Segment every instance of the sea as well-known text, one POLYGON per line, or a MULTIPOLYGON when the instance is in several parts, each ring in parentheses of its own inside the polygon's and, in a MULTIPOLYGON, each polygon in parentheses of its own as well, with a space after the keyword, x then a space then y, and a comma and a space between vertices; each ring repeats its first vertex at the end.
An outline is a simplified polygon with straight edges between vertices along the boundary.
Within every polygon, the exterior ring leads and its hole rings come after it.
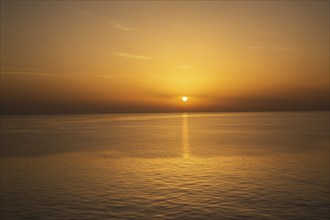
POLYGON ((188 219, 272 219, 277 220, 294 219, 298 220, 329 219, 330 213, 329 112, 253 112, 251 113, 197 113, 60 115, 1 116, 1 207, 1 220, 22 219, 44 220, 53 219, 63 220, 68 219, 188 219))

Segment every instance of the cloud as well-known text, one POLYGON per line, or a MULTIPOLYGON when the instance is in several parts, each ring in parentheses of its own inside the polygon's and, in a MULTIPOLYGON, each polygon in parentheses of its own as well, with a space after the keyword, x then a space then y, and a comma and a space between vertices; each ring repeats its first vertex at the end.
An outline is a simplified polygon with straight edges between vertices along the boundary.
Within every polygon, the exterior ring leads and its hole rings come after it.
POLYGON ((134 30, 133 28, 126 26, 117 22, 111 21, 108 23, 114 28, 124 31, 130 31, 134 30))
POLYGON ((114 52, 114 55, 127 58, 136 59, 152 59, 151 57, 142 55, 135 55, 126 53, 122 53, 114 52))
POLYGON ((79 13, 89 16, 95 16, 95 13, 89 11, 83 10, 78 10, 79 13))
POLYGON ((1 67, 1 71, 21 71, 25 72, 23 71, 29 72, 36 71, 36 69, 31 67, 1 67))
POLYGON ((177 66, 177 68, 182 69, 186 69, 193 68, 193 66, 187 65, 180 65, 182 66, 177 66))
POLYGON ((0 75, 13 75, 11 76, 17 75, 36 76, 88 76, 106 78, 119 78, 120 76, 112 74, 113 75, 108 74, 82 73, 67 73, 69 72, 64 73, 58 72, 60 73, 43 72, 39 71, 34 68, 16 68, 6 67, 2 67, 1 72, 0 70, 0 75))
POLYGON ((99 74, 94 75, 96 74, 94 74, 90 75, 95 77, 102 78, 109 78, 112 79, 119 78, 121 77, 117 75, 113 75, 99 74))
POLYGON ((48 76, 65 75, 69 75, 66 73, 67 74, 61 73, 57 73, 43 72, 39 70, 35 69, 37 68, 23 67, 14 68, 12 67, 2 67, 0 73, 2 75, 19 75, 36 76, 48 76))
POLYGON ((297 48, 283 47, 268 47, 256 46, 252 46, 250 47, 246 47, 243 49, 254 50, 266 50, 281 51, 287 51, 294 50, 297 48))
POLYGON ((4 75, 23 75, 38 76, 52 76, 57 75, 52 73, 33 72, 17 71, 1 71, 1 74, 4 75))

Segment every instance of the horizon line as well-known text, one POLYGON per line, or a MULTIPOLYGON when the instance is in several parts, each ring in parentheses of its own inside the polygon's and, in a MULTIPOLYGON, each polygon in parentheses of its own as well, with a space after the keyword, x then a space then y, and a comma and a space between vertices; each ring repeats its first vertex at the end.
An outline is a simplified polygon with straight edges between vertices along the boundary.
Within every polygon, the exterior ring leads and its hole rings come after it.
POLYGON ((211 113, 253 113, 272 112, 276 113, 283 112, 329 112, 330 114, 330 109, 326 109, 328 110, 254 110, 248 111, 248 110, 226 111, 184 111, 162 112, 153 111, 149 112, 122 112, 94 113, 80 113, 76 112, 68 113, 0 113, 0 117, 5 116, 35 116, 66 115, 123 115, 144 114, 190 114, 211 113))

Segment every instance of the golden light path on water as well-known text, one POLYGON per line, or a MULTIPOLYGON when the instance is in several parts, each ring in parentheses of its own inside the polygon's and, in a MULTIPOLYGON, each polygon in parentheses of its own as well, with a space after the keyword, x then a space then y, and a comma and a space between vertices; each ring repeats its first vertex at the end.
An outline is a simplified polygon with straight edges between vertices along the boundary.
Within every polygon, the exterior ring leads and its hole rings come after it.
POLYGON ((182 156, 184 159, 188 159, 190 156, 189 140, 189 136, 188 119, 188 114, 184 113, 182 116, 182 156))

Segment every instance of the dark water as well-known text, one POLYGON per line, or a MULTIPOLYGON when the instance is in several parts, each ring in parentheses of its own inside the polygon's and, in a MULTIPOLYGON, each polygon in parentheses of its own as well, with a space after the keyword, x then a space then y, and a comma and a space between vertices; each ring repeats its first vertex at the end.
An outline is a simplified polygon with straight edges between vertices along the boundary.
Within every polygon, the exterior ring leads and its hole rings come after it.
POLYGON ((328 219, 330 210, 329 205, 329 112, 311 112, 293 113, 284 112, 280 113, 160 114, 39 116, 1 117, 1 219, 194 219, 328 219))

